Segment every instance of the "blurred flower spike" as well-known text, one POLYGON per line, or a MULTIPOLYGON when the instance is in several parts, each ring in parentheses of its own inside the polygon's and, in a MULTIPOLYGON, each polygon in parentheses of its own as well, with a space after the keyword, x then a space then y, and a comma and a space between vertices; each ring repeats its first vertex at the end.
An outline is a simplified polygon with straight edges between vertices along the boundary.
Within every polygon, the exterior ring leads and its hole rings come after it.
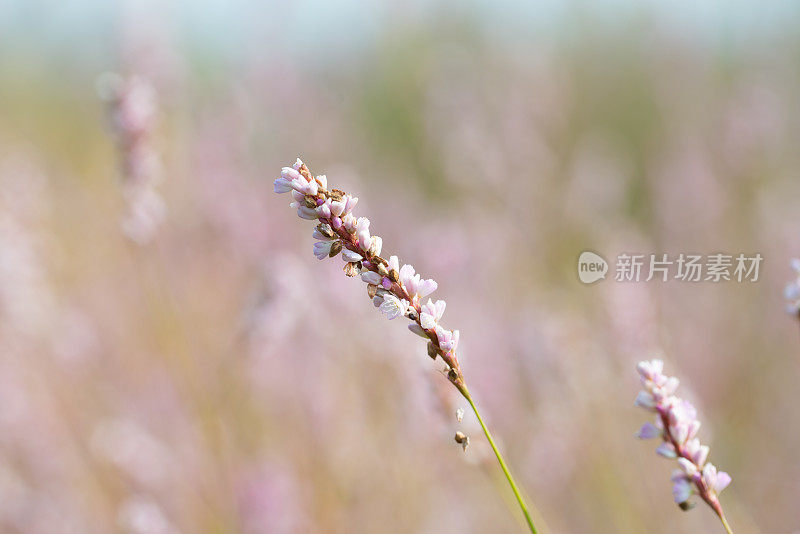
POLYGON ((674 500, 683 510, 691 509, 690 499, 695 493, 712 508, 722 521, 727 531, 731 532, 717 495, 730 484, 731 478, 726 472, 718 470, 712 463, 708 462, 709 447, 701 444, 697 436, 701 424, 697 417, 697 411, 691 403, 676 396, 679 379, 663 374, 663 361, 655 359, 640 362, 637 367, 643 389, 637 395, 635 404, 655 414, 654 422, 646 422, 636 434, 641 439, 659 439, 662 443, 656 448, 656 453, 666 458, 677 460, 678 469, 674 470, 672 476, 674 500))
POLYGON ((110 128, 117 145, 121 162, 122 190, 127 212, 123 217, 121 224, 124 234, 135 243, 143 245, 151 241, 166 216, 166 205, 155 187, 161 182, 162 168, 160 159, 152 144, 153 133, 158 117, 157 97, 153 86, 140 77, 131 77, 126 79, 115 73, 105 73, 97 79, 97 90, 100 98, 107 103, 110 128))

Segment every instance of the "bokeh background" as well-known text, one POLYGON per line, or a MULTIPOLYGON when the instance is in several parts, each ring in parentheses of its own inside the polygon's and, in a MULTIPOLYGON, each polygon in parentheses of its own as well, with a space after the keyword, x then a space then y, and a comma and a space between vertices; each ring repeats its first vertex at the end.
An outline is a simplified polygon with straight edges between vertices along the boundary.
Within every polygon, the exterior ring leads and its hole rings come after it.
POLYGON ((783 310, 782 288, 793 277, 788 260, 800 254, 800 15, 796 2, 489 2, 244 1, 150 2, 7 0, 0 4, 0 531, 12 533, 96 533, 515 532, 522 528, 515 504, 469 413, 460 424, 453 414, 460 404, 416 337, 374 311, 360 282, 342 276, 340 259, 319 262, 311 255, 311 228, 271 188, 280 168, 301 156, 315 172, 361 198, 357 213, 368 216, 387 250, 439 282, 438 296, 448 301, 444 325, 461 330, 460 360, 471 389, 540 516, 545 533, 718 533, 716 517, 703 505, 685 514, 671 502, 670 464, 632 436, 647 415, 632 406, 638 387, 634 363, 659 351, 699 410, 712 461, 734 477, 721 499, 736 532, 796 532, 800 527, 800 417, 800 324, 783 310), (154 89, 159 110, 145 140, 160 162, 166 218, 148 244, 134 244, 119 228, 126 206, 119 144, 95 80, 106 70, 140 78, 154 89), (618 253, 760 253, 764 258, 758 283, 616 282, 609 279, 587 287, 576 279, 576 258, 586 248, 614 259, 618 253), (466 455, 452 439, 457 429, 472 436, 466 455))

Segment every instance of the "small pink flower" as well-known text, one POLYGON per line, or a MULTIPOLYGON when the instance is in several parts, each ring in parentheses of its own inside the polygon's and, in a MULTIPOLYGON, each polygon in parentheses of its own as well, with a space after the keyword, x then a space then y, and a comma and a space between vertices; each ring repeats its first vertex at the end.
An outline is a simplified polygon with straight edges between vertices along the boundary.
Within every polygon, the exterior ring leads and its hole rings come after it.
POLYGON ((665 442, 657 446, 656 453, 666 458, 676 458, 677 455, 674 446, 669 443, 665 442))
POLYGON ((342 222, 345 229, 347 231, 350 233, 354 233, 356 229, 357 219, 350 213, 348 213, 342 217, 342 222))
POLYGON ((286 179, 282 177, 280 177, 274 180, 274 193, 284 193, 288 192, 292 190, 291 181, 286 179))
POLYGON ((636 435, 639 439, 651 439, 662 436, 662 431, 650 422, 645 422, 636 435))
POLYGON ((381 276, 377 273, 370 271, 366 271, 361 274, 362 280, 368 284, 377 285, 381 284, 381 276))
POLYGON ((681 504, 687 501, 691 496, 693 492, 693 487, 691 483, 686 478, 680 478, 676 480, 675 479, 672 491, 675 503, 681 504))
POLYGON ((800 259, 791 259, 790 264, 795 277, 784 289, 784 297, 788 302, 786 308, 788 314, 798 315, 800 312, 800 259))
POLYGON ((318 205, 315 209, 317 217, 320 218, 329 219, 331 216, 331 203, 332 203, 330 199, 326 199, 322 204, 318 205))
POLYGON ((370 222, 368 218, 364 217, 358 217, 356 224, 356 235, 358 240, 358 244, 361 249, 365 251, 369 250, 372 243, 372 240, 369 231, 370 222))
POLYGON ((331 241, 319 241, 314 243, 313 250, 314 255, 320 260, 325 259, 330 253, 333 242, 331 241))
POLYGON ((381 252, 383 242, 381 237, 377 236, 372 236, 371 244, 368 250, 372 255, 379 256, 381 252))
POLYGON ((342 256, 345 261, 350 262, 357 262, 362 260, 364 258, 361 255, 348 249, 344 249, 342 252, 342 256))
POLYGON ((460 335, 459 330, 451 331, 447 330, 436 324, 436 328, 435 330, 439 344, 439 347, 446 352, 455 351, 457 347, 460 335))
POLYGON ((438 285, 435 281, 431 279, 423 280, 419 275, 415 273, 413 266, 406 264, 401 267, 399 271, 400 281, 404 288, 415 300, 427 296, 437 289, 438 285))
POLYGON ((399 299, 394 295, 390 293, 386 293, 383 297, 383 301, 380 306, 380 311, 390 320, 395 319, 396 317, 405 315, 408 311, 409 305, 408 301, 399 299))
POLYGON ((433 329, 441 319, 446 307, 446 302, 443 300, 436 301, 435 303, 428 299, 427 303, 421 306, 420 323, 424 329, 433 329))
POLYGON ((390 270, 394 270, 399 272, 400 268, 398 256, 392 255, 387 262, 388 264, 387 268, 390 270))

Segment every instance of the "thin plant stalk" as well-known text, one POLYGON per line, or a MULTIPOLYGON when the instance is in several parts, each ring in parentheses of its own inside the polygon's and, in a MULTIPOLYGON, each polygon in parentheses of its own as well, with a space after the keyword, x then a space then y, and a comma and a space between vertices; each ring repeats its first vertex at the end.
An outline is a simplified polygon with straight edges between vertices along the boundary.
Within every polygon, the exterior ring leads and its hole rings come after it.
POLYGON ((733 534, 733 532, 729 524, 728 523, 724 513, 720 512, 719 515, 721 521, 727 533, 728 534, 733 534))
POLYGON ((458 389, 470 405, 492 449, 521 509, 525 518, 528 527, 532 534, 538 534, 536 529, 526 503, 503 457, 495 443, 492 435, 482 418, 466 386, 458 389))

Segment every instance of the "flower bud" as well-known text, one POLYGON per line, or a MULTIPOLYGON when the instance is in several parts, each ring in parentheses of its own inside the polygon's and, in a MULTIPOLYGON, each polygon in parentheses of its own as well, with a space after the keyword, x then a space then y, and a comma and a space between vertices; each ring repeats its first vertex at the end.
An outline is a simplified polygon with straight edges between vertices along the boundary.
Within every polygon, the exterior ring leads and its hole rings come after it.
POLYGON ((332 243, 331 250, 329 254, 329 257, 333 258, 334 257, 340 253, 342 249, 342 242, 340 241, 336 241, 332 243))
POLYGON ((469 439, 462 431, 457 431, 454 437, 455 441, 462 446, 463 451, 466 452, 469 445, 469 439))
POLYGON ((321 234, 326 237, 331 238, 335 235, 330 225, 326 223, 321 223, 316 227, 320 234, 321 234))
POLYGON ((349 263, 346 263, 343 270, 348 277, 353 277, 357 275, 358 273, 358 268, 357 263, 351 262, 347 262, 349 263))
POLYGON ((430 342, 427 345, 427 350, 428 356, 435 360, 438 355, 438 348, 430 342))

